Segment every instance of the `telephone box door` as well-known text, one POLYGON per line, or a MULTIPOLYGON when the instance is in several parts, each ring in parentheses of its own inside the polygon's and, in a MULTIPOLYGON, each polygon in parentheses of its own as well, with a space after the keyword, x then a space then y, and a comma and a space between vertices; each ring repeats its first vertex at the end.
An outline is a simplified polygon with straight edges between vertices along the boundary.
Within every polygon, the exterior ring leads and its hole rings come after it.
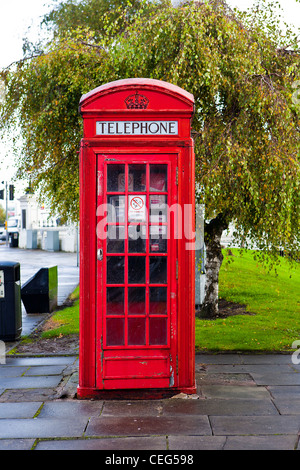
POLYGON ((176 330, 177 326, 176 271, 176 242, 174 236, 174 229, 177 215, 176 210, 177 193, 176 178, 177 155, 107 155, 98 154, 97 159, 98 202, 97 217, 97 315, 96 386, 100 389, 164 388, 176 385, 176 330))

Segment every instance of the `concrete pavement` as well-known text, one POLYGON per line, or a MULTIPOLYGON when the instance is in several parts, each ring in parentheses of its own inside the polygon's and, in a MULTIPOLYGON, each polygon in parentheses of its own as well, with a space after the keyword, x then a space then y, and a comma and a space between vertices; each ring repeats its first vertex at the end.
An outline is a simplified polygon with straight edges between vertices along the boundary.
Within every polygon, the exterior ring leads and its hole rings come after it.
MULTIPOLYGON (((50 252, 39 250, 25 250, 17 248, 9 248, 2 244, 0 247, 0 262, 11 261, 20 263, 21 269, 21 286, 37 272, 41 268, 45 267, 58 266, 58 306, 62 305, 70 294, 75 289, 79 282, 79 269, 77 265, 77 253, 50 252)), ((45 314, 39 315, 27 315, 22 303, 22 336, 28 335, 45 317, 45 314)))
POLYGON ((121 400, 77 401, 76 394, 78 371, 78 360, 76 356, 51 357, 8 357, 5 365, 0 366, 0 449, 71 450, 146 450, 159 451, 228 450, 299 450, 300 410, 300 366, 292 364, 290 355, 196 355, 196 373, 199 399, 174 398, 161 400, 121 400))
MULTIPOLYGON (((292 355, 205 355, 196 355, 196 375, 198 399, 183 397, 160 400, 92 400, 80 401, 75 398, 78 379, 78 357, 74 350, 67 355, 43 355, 38 357, 18 356, 6 357, 6 363, 0 365, 0 450, 92 450, 117 451, 128 450, 133 452, 138 450, 189 452, 200 450, 300 450, 299 438, 300 426, 300 365, 292 363, 292 355)), ((60 293, 65 279, 65 294, 72 291, 78 281, 78 269, 75 262, 76 256, 60 253, 30 252, 0 247, 0 259, 20 261, 22 275, 25 283, 25 272, 30 277, 38 267, 44 266, 45 261, 58 265, 60 293)), ((33 321, 27 329, 36 327, 33 321)))
POLYGON ((77 265, 77 253, 51 252, 40 250, 26 250, 15 248, 10 248, 0 244, 0 261, 12 261, 19 262, 21 266, 21 286, 41 268, 45 267, 58 266, 58 305, 61 305, 68 296, 70 292, 72 292, 79 283, 79 269, 77 265))

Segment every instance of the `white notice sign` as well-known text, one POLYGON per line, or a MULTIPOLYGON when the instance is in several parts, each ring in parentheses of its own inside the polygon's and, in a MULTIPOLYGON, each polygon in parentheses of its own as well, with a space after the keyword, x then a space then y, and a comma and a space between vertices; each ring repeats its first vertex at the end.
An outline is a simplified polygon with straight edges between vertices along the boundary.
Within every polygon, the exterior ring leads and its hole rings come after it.
POLYGON ((4 282, 4 271, 0 271, 0 298, 4 298, 5 297, 4 282))
POLYGON ((178 121, 96 121, 96 135, 108 136, 131 135, 173 135, 178 135, 178 121))
POLYGON ((130 195, 132 196, 128 196, 128 220, 131 222, 146 222, 146 196, 144 195, 136 196, 138 195, 130 195))

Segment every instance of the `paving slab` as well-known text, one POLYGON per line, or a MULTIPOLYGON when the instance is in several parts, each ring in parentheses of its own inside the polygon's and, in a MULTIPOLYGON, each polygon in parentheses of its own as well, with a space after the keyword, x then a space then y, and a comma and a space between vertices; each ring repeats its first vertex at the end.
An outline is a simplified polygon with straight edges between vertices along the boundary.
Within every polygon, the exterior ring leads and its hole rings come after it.
POLYGON ((24 389, 4 390, 0 395, 0 403, 13 403, 18 402, 22 403, 43 401, 52 400, 55 392, 53 388, 45 388, 39 389, 24 389))
POLYGON ((39 418, 60 418, 63 420, 68 418, 71 416, 76 416, 76 418, 83 418, 87 419, 93 416, 95 417, 100 416, 102 409, 103 405, 103 401, 65 401, 60 400, 56 401, 52 401, 45 403, 39 414, 39 418))
POLYGON ((206 384, 232 384, 247 386, 256 386, 255 382, 250 373, 218 373, 196 372, 196 380, 197 384, 201 387, 206 384))
POLYGON ((28 369, 28 367, 26 366, 21 367, 15 366, 17 367, 13 367, 5 366, 7 367, 0 366, 0 385, 3 378, 14 377, 20 377, 24 374, 25 374, 28 369))
POLYGON ((277 364, 277 365, 292 364, 292 354, 227 354, 222 353, 220 354, 196 354, 195 358, 196 366, 200 364, 204 364, 237 365, 259 365, 268 364, 272 365, 277 364))
POLYGON ((0 368, 4 368, 10 366, 29 366, 62 365, 68 365, 72 364, 77 360, 77 356, 60 356, 38 357, 20 357, 14 356, 16 357, 7 357, 5 365, 1 365, 0 368))
POLYGON ((25 377, 30 376, 47 376, 58 375, 62 374, 64 370, 69 366, 65 364, 62 365, 56 365, 36 366, 31 366, 27 368, 24 374, 25 377))
POLYGON ((271 450, 283 451, 294 450, 297 445, 298 440, 298 436, 281 436, 237 436, 235 437, 229 436, 226 441, 224 448, 224 450, 264 450, 273 451, 271 450))
POLYGON ((168 438, 169 446, 169 450, 175 451, 179 450, 185 450, 189 451, 198 450, 222 450, 224 446, 226 441, 226 437, 212 436, 176 436, 170 435, 168 438))
POLYGON ((38 417, 33 419, 10 419, 0 420, 0 439, 6 439, 13 438, 11 439, 42 438, 51 438, 74 437, 82 437, 88 421, 85 419, 68 418, 63 420, 59 419, 44 418, 44 419, 38 417))
POLYGON ((31 389, 35 388, 36 389, 54 387, 58 386, 61 380, 60 374, 55 376, 43 376, 23 377, 25 376, 19 377, 10 377, 1 379, 0 383, 2 388, 7 389, 31 389))
POLYGON ((167 450, 167 444, 166 437, 141 437, 109 438, 89 439, 79 440, 81 439, 71 440, 41 441, 36 445, 35 450, 109 450, 115 450, 119 451, 126 450, 167 450))
POLYGON ((35 439, 0 439, 0 451, 10 451, 14 450, 21 451, 28 451, 32 449, 35 442, 35 439))
POLYGON ((0 419, 17 418, 33 418, 38 411, 41 406, 42 406, 43 402, 30 402, 28 403, 0 403, 0 419))
POLYGON ((278 365, 262 364, 253 364, 255 365, 247 364, 234 364, 230 365, 226 364, 209 364, 205 366, 205 368, 207 373, 210 374, 216 373, 231 374, 236 374, 255 373, 259 374, 288 373, 292 373, 293 369, 292 364, 282 364, 278 365))
POLYGON ((204 385, 201 387, 203 395, 209 398, 219 398, 244 399, 242 400, 248 399, 255 400, 253 399, 261 400, 265 399, 268 400, 270 399, 270 395, 265 387, 252 386, 218 385, 204 385))
POLYGON ((97 418, 91 418, 86 431, 86 436, 132 436, 155 435, 169 435, 171 430, 174 435, 182 434, 183 435, 211 435, 211 429, 207 416, 199 416, 195 417, 191 416, 161 417, 152 417, 146 416, 142 418, 138 417, 103 417, 97 418))
POLYGON ((260 354, 248 355, 246 354, 241 356, 242 365, 243 364, 268 364, 272 365, 279 364, 277 365, 284 364, 292 364, 292 355, 290 354, 260 354))
POLYGON ((282 435, 290 434, 297 435, 300 428, 300 416, 221 416, 211 416, 210 421, 214 435, 275 435, 284 434, 282 435))
POLYGON ((272 397, 275 399, 284 397, 289 398, 300 398, 300 387, 299 385, 296 385, 292 386, 267 386, 267 389, 272 397))
POLYGON ((251 373, 252 376, 257 385, 300 385, 300 374, 296 372, 286 373, 282 373, 272 372, 274 373, 259 374, 255 373, 251 373))
POLYGON ((274 402, 275 405, 281 415, 300 415, 300 397, 296 398, 283 398, 275 399, 274 402))
POLYGON ((243 357, 237 354, 218 354, 214 355, 204 354, 196 354, 195 356, 195 360, 196 366, 203 363, 204 364, 242 364, 243 362, 243 357))
POLYGON ((101 416, 133 416, 137 417, 150 416, 160 416, 162 412, 163 408, 164 401, 158 400, 127 401, 122 400, 120 401, 110 401, 106 400, 104 404, 101 416))
POLYGON ((272 415, 279 415, 278 411, 271 400, 251 400, 221 399, 191 400, 181 400, 168 400, 163 406, 163 415, 180 415, 182 414, 187 416, 194 415, 194 416, 198 415, 237 416, 272 415))

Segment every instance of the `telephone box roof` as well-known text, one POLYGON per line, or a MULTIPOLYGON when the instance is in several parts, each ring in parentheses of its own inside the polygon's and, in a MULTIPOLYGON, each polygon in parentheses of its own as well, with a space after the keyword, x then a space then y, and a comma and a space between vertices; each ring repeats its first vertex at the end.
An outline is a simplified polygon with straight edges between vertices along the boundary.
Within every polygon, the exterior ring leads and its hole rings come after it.
POLYGON ((118 90, 125 89, 129 90, 131 89, 135 89, 138 87, 145 89, 150 89, 158 91, 178 98, 189 103, 192 107, 194 104, 194 98, 192 94, 177 86, 160 80, 144 78, 131 78, 129 79, 124 79, 111 82, 100 86, 89 92, 81 97, 80 103, 80 107, 84 106, 98 97, 105 94, 110 93, 117 92, 118 90))

